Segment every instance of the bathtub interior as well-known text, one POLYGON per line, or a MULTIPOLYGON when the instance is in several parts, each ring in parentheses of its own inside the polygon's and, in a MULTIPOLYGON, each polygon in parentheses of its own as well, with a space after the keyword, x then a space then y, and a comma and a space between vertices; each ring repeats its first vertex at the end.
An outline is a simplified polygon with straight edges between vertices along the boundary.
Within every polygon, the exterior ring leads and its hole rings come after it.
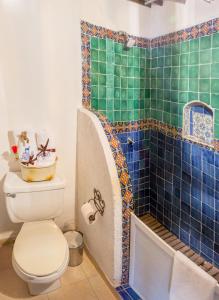
MULTIPOLYGON (((140 295, 143 300, 169 300, 169 292, 173 260, 175 250, 168 245, 134 214, 131 215, 131 234, 130 257, 130 274, 129 283, 132 288, 140 295)), ((219 286, 218 284, 215 294, 214 300, 219 300, 219 286)))

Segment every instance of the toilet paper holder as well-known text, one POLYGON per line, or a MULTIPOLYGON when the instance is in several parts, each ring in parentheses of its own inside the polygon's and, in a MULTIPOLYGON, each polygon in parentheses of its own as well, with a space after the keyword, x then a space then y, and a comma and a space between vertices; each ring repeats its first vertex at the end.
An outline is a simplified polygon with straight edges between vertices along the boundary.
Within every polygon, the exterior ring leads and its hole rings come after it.
POLYGON ((94 205, 96 208, 97 209, 95 213, 89 217, 89 221, 93 222, 95 219, 97 213, 99 212, 102 217, 104 214, 105 205, 105 201, 102 199, 102 195, 101 195, 100 191, 95 188, 94 189, 94 198, 92 198, 87 202, 89 202, 93 201, 94 205))

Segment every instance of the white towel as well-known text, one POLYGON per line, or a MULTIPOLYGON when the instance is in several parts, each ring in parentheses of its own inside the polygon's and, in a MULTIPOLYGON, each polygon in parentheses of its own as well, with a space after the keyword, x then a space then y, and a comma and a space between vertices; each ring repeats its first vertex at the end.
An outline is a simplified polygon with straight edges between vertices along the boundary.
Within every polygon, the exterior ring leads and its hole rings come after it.
POLYGON ((174 259, 172 275, 170 291, 170 300, 213 300, 214 298, 215 290, 217 282, 214 278, 209 275, 179 251, 177 251, 174 257, 174 259))
MULTIPOLYGON (((53 137, 45 131, 42 131, 36 134, 37 139, 37 143, 38 149, 42 147, 43 146, 45 146, 49 138, 47 149, 55 149, 55 145, 53 137)), ((36 167, 43 167, 48 166, 54 163, 56 159, 56 152, 54 151, 55 152, 46 151, 45 155, 39 153, 36 165, 38 166, 36 167)), ((40 151, 41 150, 37 151, 40 152, 40 151)))

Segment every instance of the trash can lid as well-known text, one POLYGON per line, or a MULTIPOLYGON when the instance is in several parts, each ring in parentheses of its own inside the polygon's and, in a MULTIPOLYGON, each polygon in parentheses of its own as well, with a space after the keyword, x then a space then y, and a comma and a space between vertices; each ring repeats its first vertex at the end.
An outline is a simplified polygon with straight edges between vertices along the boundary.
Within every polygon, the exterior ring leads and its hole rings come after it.
POLYGON ((83 237, 82 233, 81 233, 77 231, 69 231, 65 233, 64 234, 64 235, 67 241, 69 248, 76 248, 81 246, 83 242, 83 237))

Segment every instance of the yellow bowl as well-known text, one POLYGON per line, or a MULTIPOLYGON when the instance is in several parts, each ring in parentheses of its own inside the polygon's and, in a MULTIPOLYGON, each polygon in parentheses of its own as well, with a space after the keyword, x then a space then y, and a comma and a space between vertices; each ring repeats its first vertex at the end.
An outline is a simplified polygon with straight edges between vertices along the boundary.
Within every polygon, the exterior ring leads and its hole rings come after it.
POLYGON ((32 182, 47 181, 51 180, 54 178, 56 171, 56 161, 51 165, 50 166, 42 167, 26 166, 21 163, 20 162, 21 171, 21 175, 23 180, 28 182, 32 182))

